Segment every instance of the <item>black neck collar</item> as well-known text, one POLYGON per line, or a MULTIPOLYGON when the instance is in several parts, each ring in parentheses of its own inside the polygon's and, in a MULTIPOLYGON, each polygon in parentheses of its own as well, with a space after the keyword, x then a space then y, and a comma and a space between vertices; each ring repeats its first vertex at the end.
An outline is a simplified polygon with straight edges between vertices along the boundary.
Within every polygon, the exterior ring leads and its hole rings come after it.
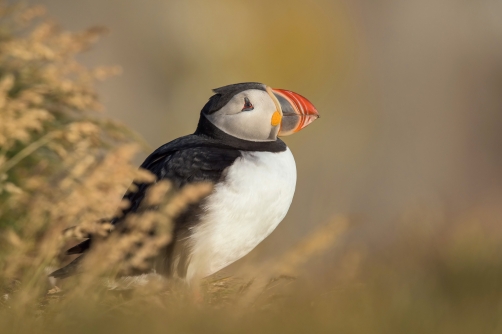
POLYGON ((226 133, 219 129, 207 119, 203 113, 201 113, 197 128, 194 134, 203 137, 207 137, 224 146, 228 146, 232 148, 244 151, 254 151, 277 152, 285 151, 287 147, 285 143, 280 139, 273 141, 261 142, 249 141, 237 138, 226 133))

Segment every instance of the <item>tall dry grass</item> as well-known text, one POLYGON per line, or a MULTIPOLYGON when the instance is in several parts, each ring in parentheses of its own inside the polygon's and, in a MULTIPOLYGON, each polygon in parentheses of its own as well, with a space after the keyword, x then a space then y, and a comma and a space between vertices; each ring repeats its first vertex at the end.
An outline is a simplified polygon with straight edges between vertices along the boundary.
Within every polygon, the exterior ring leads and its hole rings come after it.
POLYGON ((131 181, 152 182, 152 176, 130 164, 140 142, 132 131, 97 113, 101 108, 94 88, 95 82, 118 72, 116 68, 87 69, 76 61, 75 55, 88 49, 104 30, 95 28, 79 33, 67 33, 45 19, 43 8, 10 6, 3 2, 0 8, 0 254, 0 326, 2 333, 35 333, 232 332, 253 332, 450 333, 502 333, 502 244, 501 217, 498 205, 474 208, 462 216, 428 208, 413 210, 378 230, 360 219, 338 216, 307 236, 284 255, 264 261, 262 265, 242 269, 238 276, 212 276, 203 283, 204 300, 196 305, 182 285, 157 279, 127 290, 110 288, 117 273, 128 273, 147 269, 152 256, 170 241, 171 221, 184 207, 210 191, 210 185, 197 185, 176 194, 167 183, 158 182, 148 195, 149 207, 128 218, 125 233, 116 233, 102 218, 110 217, 125 204, 119 201, 131 181), (83 272, 62 282, 52 282, 47 279, 48 268, 57 268, 67 259, 60 254, 69 241, 85 239, 90 235, 102 240, 82 263, 83 272), (156 238, 145 238, 154 229, 156 238))

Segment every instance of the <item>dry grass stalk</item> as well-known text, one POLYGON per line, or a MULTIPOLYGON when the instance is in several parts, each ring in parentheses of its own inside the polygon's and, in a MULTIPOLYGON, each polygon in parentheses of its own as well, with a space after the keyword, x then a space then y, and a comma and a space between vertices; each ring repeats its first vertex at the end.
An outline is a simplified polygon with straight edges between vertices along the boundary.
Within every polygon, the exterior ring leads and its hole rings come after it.
POLYGON ((342 216, 338 216, 327 224, 319 228, 302 241, 295 247, 282 256, 275 264, 271 266, 269 270, 275 271, 283 275, 289 275, 293 276, 297 274, 310 258, 324 253, 336 243, 336 240, 342 236, 349 226, 349 221, 347 217, 342 216))
POLYGON ((289 281, 297 276, 309 259, 324 253, 333 246, 348 228, 349 222, 347 217, 340 216, 335 218, 327 224, 320 227, 285 254, 278 259, 268 263, 259 268, 253 267, 244 271, 244 275, 253 277, 252 281, 243 287, 242 296, 239 302, 241 307, 249 306, 255 302, 270 290, 271 285, 280 280, 284 280, 289 281), (259 273, 258 277, 251 273, 259 273))
MULTIPOLYGON (((97 243, 86 256, 82 264, 80 278, 78 278, 78 291, 83 292, 102 284, 102 278, 106 277, 110 278, 141 274, 151 272, 152 262, 172 240, 172 221, 186 208, 191 204, 197 202, 208 194, 212 188, 211 184, 201 183, 184 187, 181 191, 175 191, 167 180, 163 180, 156 183, 149 188, 144 203, 138 212, 128 214, 118 227, 113 228, 109 223, 97 222, 77 227, 72 231, 72 236, 79 236, 92 237, 97 243)), ((115 285, 112 280, 109 285, 115 285)))

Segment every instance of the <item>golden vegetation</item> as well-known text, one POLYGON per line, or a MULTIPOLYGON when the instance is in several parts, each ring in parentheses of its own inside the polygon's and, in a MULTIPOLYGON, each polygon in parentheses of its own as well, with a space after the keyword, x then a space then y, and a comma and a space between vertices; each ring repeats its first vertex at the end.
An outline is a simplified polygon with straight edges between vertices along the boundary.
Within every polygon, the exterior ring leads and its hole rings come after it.
POLYGON ((44 13, 40 7, 18 8, 2 4, 0 11, 0 266, 0 327, 4 333, 24 332, 121 333, 148 332, 326 332, 395 333, 426 332, 461 333, 500 332, 502 328, 502 237, 499 217, 493 208, 478 208, 468 217, 447 216, 422 208, 385 227, 391 232, 383 233, 346 217, 337 217, 308 236, 286 254, 259 267, 245 268, 238 277, 208 278, 204 283, 204 301, 197 306, 181 287, 156 279, 131 290, 108 290, 115 273, 128 273, 147 268, 150 257, 170 241, 171 221, 185 206, 210 192, 210 185, 196 185, 178 193, 173 192, 168 183, 159 182, 150 190, 144 210, 127 218, 127 233, 114 233, 110 225, 98 220, 113 215, 117 208, 126 205, 119 200, 133 178, 152 183, 152 176, 129 163, 139 147, 132 131, 94 112, 101 110, 94 88, 95 82, 118 72, 116 68, 86 69, 75 60, 75 55, 89 48, 103 29, 91 29, 81 33, 63 32, 53 23, 38 18, 44 13), (84 261, 82 273, 54 286, 47 278, 48 271, 61 265, 60 255, 69 239, 82 239, 90 236, 108 240, 98 244, 84 261), (156 230, 156 238, 145 238, 150 230, 156 230))

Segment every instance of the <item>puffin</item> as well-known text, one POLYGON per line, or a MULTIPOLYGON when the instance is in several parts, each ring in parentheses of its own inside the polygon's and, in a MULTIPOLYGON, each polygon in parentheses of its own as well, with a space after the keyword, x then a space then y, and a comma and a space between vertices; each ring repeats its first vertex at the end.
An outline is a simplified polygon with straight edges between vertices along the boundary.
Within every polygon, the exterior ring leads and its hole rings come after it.
MULTIPOLYGON (((259 82, 244 82, 213 89, 214 94, 202 108, 195 133, 175 139, 161 146, 148 156, 141 166, 155 175, 157 181, 167 179, 177 189, 200 182, 211 182, 213 186, 211 192, 175 219, 172 240, 158 256, 152 269, 158 274, 168 278, 173 277, 180 278, 189 284, 215 273, 246 255, 275 230, 286 215, 293 200, 297 176, 295 160, 289 148, 279 137, 293 134, 303 129, 319 117, 319 113, 311 102, 301 95, 285 89, 274 89, 259 82)), ((135 184, 135 190, 123 196, 130 204, 120 215, 109 220, 113 226, 121 226, 128 214, 137 212, 151 184, 135 184)), ((74 274, 83 256, 82 255, 69 264, 49 275, 55 278, 64 278, 74 274)), ((66 254, 84 254, 91 248, 93 240, 90 238, 67 250, 66 254)))

